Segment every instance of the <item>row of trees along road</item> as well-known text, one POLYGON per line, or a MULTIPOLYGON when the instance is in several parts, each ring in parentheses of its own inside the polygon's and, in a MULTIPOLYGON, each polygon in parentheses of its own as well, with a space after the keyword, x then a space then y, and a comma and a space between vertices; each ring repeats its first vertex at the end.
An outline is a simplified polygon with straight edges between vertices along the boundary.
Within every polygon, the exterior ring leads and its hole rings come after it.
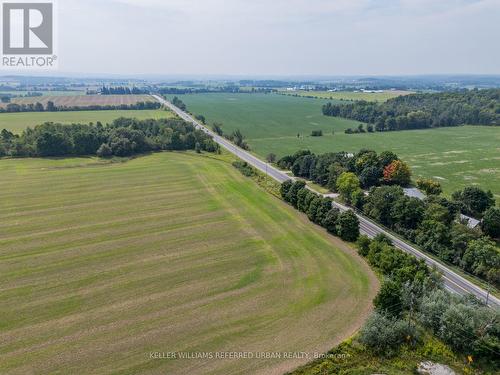
MULTIPOLYGON (((444 289, 440 275, 428 267, 424 262, 394 247, 389 238, 381 234, 371 240, 366 236, 359 236, 359 222, 352 210, 341 213, 337 208, 333 208, 331 199, 322 197, 306 189, 304 181, 286 181, 281 186, 281 195, 284 200, 300 211, 306 213, 311 221, 324 227, 330 233, 338 236, 347 241, 353 241, 357 238, 358 253, 365 258, 371 266, 383 275, 382 288, 374 299, 375 311, 366 322, 356 339, 375 355, 383 357, 397 356, 405 347, 411 350, 425 345, 426 336, 430 333, 450 347, 455 353, 466 358, 473 358, 475 364, 493 371, 499 370, 500 362, 500 316, 498 310, 491 309, 473 297, 462 297, 449 293, 444 289)), ((398 186, 387 186, 391 188, 402 189, 398 186)))
POLYGON ((280 194, 284 200, 300 211, 306 213, 309 219, 313 222, 324 227, 330 233, 338 236, 346 241, 356 241, 359 236, 359 220, 352 210, 341 213, 339 209, 332 206, 332 200, 329 198, 324 198, 309 190, 305 186, 305 182, 301 181, 293 182, 289 180, 284 182, 281 186, 280 194))
POLYGON ((41 102, 26 104, 9 103, 4 107, 0 107, 0 113, 37 112, 58 112, 81 111, 119 110, 150 110, 159 109, 162 105, 158 102, 154 101, 138 102, 134 104, 104 105, 96 105, 98 104, 83 106, 56 106, 53 101, 48 101, 45 107, 41 102))
POLYGON ((339 193, 344 202, 354 207, 379 223, 391 229, 446 262, 454 265, 497 286, 500 286, 500 253, 493 240, 500 237, 500 209, 495 206, 495 200, 491 192, 483 190, 476 186, 470 186, 452 194, 451 200, 441 196, 441 185, 435 181, 422 179, 417 182, 428 195, 423 199, 407 196, 402 187, 411 185, 411 171, 408 165, 392 152, 386 151, 379 154, 371 150, 362 150, 354 155, 343 152, 316 155, 306 150, 281 158, 277 164, 284 169, 291 169, 294 175, 313 181, 335 192, 339 193), (481 225, 476 228, 470 228, 461 219, 460 214, 471 215, 482 220, 481 225))

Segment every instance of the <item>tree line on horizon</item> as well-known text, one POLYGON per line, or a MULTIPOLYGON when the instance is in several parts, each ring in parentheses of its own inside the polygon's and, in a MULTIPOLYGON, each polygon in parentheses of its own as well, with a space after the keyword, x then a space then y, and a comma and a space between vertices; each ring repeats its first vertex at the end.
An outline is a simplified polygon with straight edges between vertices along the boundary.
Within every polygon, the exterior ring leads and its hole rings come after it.
POLYGON ((149 90, 144 89, 140 89, 134 86, 132 88, 124 86, 118 86, 114 87, 112 86, 106 87, 108 86, 102 86, 98 92, 102 95, 136 95, 149 94, 149 90))
POLYGON ((209 135, 180 119, 161 119, 139 120, 131 118, 119 118, 108 124, 104 125, 99 122, 87 124, 77 124, 67 125, 49 122, 24 130, 20 136, 4 129, 0 133, 0 156, 17 157, 35 157, 96 155, 101 157, 120 156, 126 156, 153 151, 170 150, 191 150, 213 152, 217 152, 220 148, 209 135))
POLYGON ((45 107, 41 102, 25 104, 9 103, 4 107, 0 107, 0 113, 9 113, 32 112, 58 112, 81 111, 119 110, 153 110, 161 108, 161 103, 154 101, 143 101, 132 104, 120 104, 114 105, 110 104, 104 105, 95 104, 83 106, 58 106, 52 101, 48 101, 45 107))
POLYGON ((162 95, 177 95, 192 94, 215 93, 244 93, 248 94, 255 93, 269 93, 277 91, 276 89, 270 88, 253 87, 249 88, 242 88, 238 86, 232 85, 225 85, 227 86, 205 87, 187 87, 183 88, 177 87, 162 87, 156 90, 162 95))
POLYGON ((466 125, 485 125, 496 126, 500 125, 500 89, 489 89, 481 90, 475 89, 455 92, 427 93, 411 94, 390 99, 382 103, 362 101, 357 101, 350 103, 336 104, 329 102, 322 107, 323 115, 341 117, 366 123, 373 124, 375 131, 389 131, 432 128, 466 125))

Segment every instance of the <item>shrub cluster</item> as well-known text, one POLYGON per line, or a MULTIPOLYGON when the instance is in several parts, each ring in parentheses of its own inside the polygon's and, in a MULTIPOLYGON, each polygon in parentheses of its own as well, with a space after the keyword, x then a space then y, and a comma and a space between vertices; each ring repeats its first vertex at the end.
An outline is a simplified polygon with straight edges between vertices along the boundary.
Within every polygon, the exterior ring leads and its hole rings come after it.
POLYGON ((240 130, 238 128, 229 135, 223 135, 225 138, 229 140, 235 144, 239 147, 245 150, 249 150, 250 148, 246 142, 244 137, 240 130))
MULTIPOLYGON (((235 144, 239 147, 245 150, 250 150, 250 148, 246 141, 244 136, 240 130, 238 129, 234 130, 231 134, 225 134, 223 130, 223 125, 224 124, 216 122, 212 124, 212 129, 217 135, 222 136, 235 144)), ((204 116, 200 115, 197 115, 203 117, 204 121, 205 120, 204 116)))
POLYGON ((442 193, 442 188, 440 183, 436 181, 429 179, 425 179, 421 178, 416 181, 416 183, 417 187, 426 194, 429 195, 438 195, 442 193))
POLYGON ((345 134, 360 134, 368 132, 369 133, 373 133, 374 131, 374 129, 373 125, 369 124, 366 125, 366 131, 365 129, 363 125, 364 124, 359 124, 357 128, 348 128, 344 130, 345 134))
POLYGON ((255 175, 255 171, 254 171, 253 167, 246 162, 238 160, 233 162, 232 165, 237 169, 244 175, 248 177, 251 177, 255 175))
POLYGON ((174 105, 183 111, 186 111, 187 109, 187 107, 185 103, 180 99, 176 96, 172 99, 172 104, 174 105))
POLYGON ((443 289, 439 275, 427 267, 423 261, 419 261, 391 245, 390 241, 382 235, 371 240, 362 235, 358 241, 359 253, 366 258, 370 265, 381 272, 385 277, 380 291, 374 301, 376 311, 366 323, 361 332, 360 340, 377 354, 389 356, 395 354, 403 343, 412 344, 418 341, 418 332, 420 328, 428 329, 457 352, 466 355, 472 355, 489 362, 498 368, 499 362, 497 354, 500 348, 500 316, 498 310, 490 309, 472 297, 460 297, 449 293, 443 289))

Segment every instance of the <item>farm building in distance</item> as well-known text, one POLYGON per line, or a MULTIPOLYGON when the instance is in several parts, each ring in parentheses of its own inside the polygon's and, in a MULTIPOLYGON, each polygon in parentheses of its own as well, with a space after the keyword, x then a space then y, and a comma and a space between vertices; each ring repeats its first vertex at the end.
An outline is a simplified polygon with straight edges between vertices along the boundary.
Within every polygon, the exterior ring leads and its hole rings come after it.
MULTIPOLYGON (((479 226, 481 222, 481 221, 466 215, 460 214, 460 222, 464 223, 466 225, 470 228, 473 229, 479 226)), ((427 196, 423 193, 417 188, 404 188, 403 190, 405 195, 409 197, 419 198, 417 199, 424 200, 427 196)))
POLYGON ((460 214, 460 221, 466 224, 469 228, 473 229, 479 226, 481 222, 481 221, 474 218, 470 217, 466 215, 460 214))
POLYGON ((404 188, 403 190, 405 195, 409 197, 413 197, 422 200, 426 198, 426 195, 423 193, 417 188, 404 188))

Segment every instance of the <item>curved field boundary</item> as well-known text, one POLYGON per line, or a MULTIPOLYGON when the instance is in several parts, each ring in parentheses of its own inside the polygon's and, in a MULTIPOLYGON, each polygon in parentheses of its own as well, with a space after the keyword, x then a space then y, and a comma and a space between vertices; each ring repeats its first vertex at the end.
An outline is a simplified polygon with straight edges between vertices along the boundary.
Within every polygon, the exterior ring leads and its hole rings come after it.
POLYGON ((244 373, 279 374, 310 361, 315 353, 325 352, 357 330, 371 309, 371 302, 379 283, 368 267, 349 246, 325 233, 287 205, 265 192, 227 163, 194 154, 159 153, 126 161, 100 161, 95 158, 0 160, 0 252, 0 373, 74 373, 225 374, 244 373), (253 353, 253 358, 192 358, 200 353, 253 353), (192 354, 191 359, 168 358, 169 352, 192 354), (268 358, 260 353, 281 353, 279 358, 268 358))

